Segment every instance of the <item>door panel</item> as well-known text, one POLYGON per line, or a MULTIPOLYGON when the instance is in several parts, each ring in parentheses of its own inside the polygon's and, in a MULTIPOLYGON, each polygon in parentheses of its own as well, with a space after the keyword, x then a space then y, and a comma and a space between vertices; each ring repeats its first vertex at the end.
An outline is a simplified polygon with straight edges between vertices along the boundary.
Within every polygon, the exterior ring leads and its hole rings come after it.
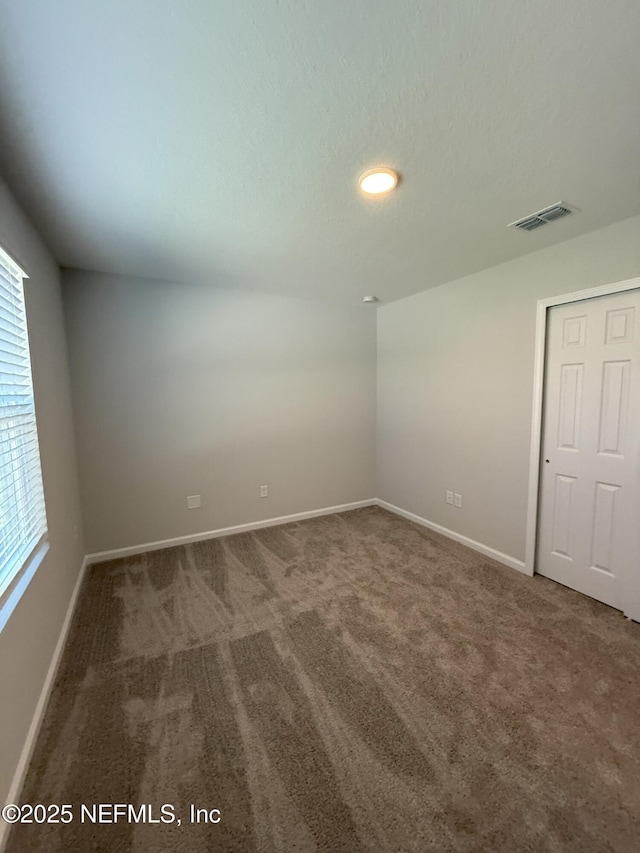
POLYGON ((626 432, 626 417, 628 412, 629 378, 631 365, 629 361, 604 361, 600 413, 600 436, 598 452, 602 454, 612 454, 620 457, 624 457, 623 444, 626 432))
POLYGON ((578 438, 577 433, 580 425, 581 417, 583 364, 564 364, 561 369, 560 409, 558 420, 558 440, 557 444, 559 448, 578 450, 578 438))
POLYGON ((615 485, 596 482, 592 545, 590 567, 613 574, 611 557, 613 548, 613 535, 615 512, 615 497, 620 487, 615 485))
POLYGON ((538 547, 536 570, 540 573, 620 609, 634 609, 634 618, 640 619, 640 373, 640 337, 636 320, 640 310, 640 291, 636 290, 554 307, 549 311, 547 337, 538 547))
POLYGON ((556 475, 554 502, 553 535, 553 554, 572 560, 571 547, 572 509, 572 491, 577 478, 561 475, 556 475))

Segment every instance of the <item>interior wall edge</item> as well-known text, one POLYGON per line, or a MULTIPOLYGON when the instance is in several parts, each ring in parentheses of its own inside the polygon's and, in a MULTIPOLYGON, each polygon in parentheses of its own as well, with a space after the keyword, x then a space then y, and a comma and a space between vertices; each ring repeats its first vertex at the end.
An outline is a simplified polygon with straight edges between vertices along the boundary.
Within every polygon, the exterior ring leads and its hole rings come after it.
MULTIPOLYGON (((7 803, 19 803, 21 792, 29 765, 37 740, 65 647, 88 564, 86 556, 82 561, 61 629, 31 722, 7 796, 7 803)), ((4 850, 8 837, 11 825, 2 820, 0 824, 0 853, 4 850)))
POLYGON ((0 737, 0 798, 4 802, 13 790, 24 755, 24 746, 33 733, 31 724, 43 698, 43 688, 51 668, 51 663, 87 547, 84 543, 77 472, 76 438, 72 414, 68 348, 66 339, 59 267, 32 222, 0 177, 0 241, 4 249, 22 264, 29 276, 24 288, 42 475, 47 513, 48 549, 0 632, 0 670, 7 700, 2 705, 2 731, 0 737))
POLYGON ((87 564, 91 565, 109 560, 140 554, 150 551, 163 549, 250 531, 347 511, 365 507, 377 505, 377 498, 372 498, 359 501, 266 519, 228 527, 136 545, 94 553, 86 555, 87 564))
POLYGON ((436 523, 430 521, 416 514, 381 499, 377 499, 377 505, 387 510, 447 537, 524 574, 532 576, 533 572, 529 571, 522 560, 518 559, 436 523))

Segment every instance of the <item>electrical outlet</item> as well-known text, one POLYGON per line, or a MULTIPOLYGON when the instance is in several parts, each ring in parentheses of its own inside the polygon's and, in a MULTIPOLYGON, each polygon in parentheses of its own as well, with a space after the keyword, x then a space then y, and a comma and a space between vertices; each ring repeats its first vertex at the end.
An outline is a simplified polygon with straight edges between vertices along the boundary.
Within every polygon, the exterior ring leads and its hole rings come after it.
POLYGON ((267 498, 268 496, 268 485, 261 485, 260 488, 260 497, 263 498, 267 498))
POLYGON ((187 508, 190 509, 201 508, 201 495, 193 495, 191 496, 187 496, 187 508))
POLYGON ((453 505, 454 501, 453 492, 448 490, 446 492, 446 503, 452 505, 453 505))
POLYGON ((458 493, 454 493, 454 503, 455 507, 460 508, 462 507, 462 495, 458 493))

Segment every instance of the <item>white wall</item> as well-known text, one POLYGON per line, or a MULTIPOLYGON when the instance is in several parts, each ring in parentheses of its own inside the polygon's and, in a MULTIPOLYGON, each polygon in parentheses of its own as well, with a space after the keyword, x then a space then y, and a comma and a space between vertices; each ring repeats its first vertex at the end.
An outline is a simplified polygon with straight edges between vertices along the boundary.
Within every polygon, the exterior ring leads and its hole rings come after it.
POLYGON ((25 288, 37 416, 50 544, 48 553, 0 635, 0 802, 5 802, 48 670, 82 561, 83 553, 68 368, 58 267, 4 185, 0 181, 0 244, 26 268, 30 276, 25 288))
POLYGON ((324 302, 223 290, 210 286, 169 284, 66 270, 64 280, 85 527, 89 553, 124 547, 375 497, 375 311, 368 306, 347 307, 324 302), (202 509, 187 511, 186 495, 202 494, 202 509), (269 498, 259 499, 259 485, 269 485, 269 498))
POLYGON ((640 216, 385 306, 378 308, 378 362, 377 425, 378 497, 517 559, 524 559, 536 303, 538 299, 638 276, 640 272, 640 216), (463 509, 457 509, 444 503, 447 489, 463 494, 463 509))

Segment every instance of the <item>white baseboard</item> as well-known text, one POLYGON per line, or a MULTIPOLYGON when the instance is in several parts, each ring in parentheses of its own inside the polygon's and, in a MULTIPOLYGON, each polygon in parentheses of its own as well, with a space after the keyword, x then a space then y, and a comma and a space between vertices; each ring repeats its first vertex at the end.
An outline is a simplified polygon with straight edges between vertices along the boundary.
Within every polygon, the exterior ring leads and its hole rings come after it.
MULTIPOLYGON (((82 563, 69 603, 64 620, 30 726, 8 793, 6 802, 18 804, 21 791, 39 732, 40 728, 66 643, 76 605, 88 563, 86 556, 82 563)), ((4 849, 8 836, 10 825, 0 819, 0 852, 4 849)))
POLYGON ((267 519, 188 535, 89 554, 85 558, 87 565, 162 549, 288 523, 376 505, 441 534, 501 563, 525 574, 530 574, 523 561, 474 540, 378 498, 365 500, 267 519))
POLYGON ((88 554, 86 560, 88 565, 105 561, 162 549, 249 531, 332 514, 369 506, 377 505, 377 499, 373 498, 365 500, 282 516, 214 530, 116 549, 88 554))
POLYGON ((524 562, 513 557, 428 520, 378 498, 377 505, 387 510, 443 535, 501 563, 527 575, 531 574, 526 567, 524 562))

